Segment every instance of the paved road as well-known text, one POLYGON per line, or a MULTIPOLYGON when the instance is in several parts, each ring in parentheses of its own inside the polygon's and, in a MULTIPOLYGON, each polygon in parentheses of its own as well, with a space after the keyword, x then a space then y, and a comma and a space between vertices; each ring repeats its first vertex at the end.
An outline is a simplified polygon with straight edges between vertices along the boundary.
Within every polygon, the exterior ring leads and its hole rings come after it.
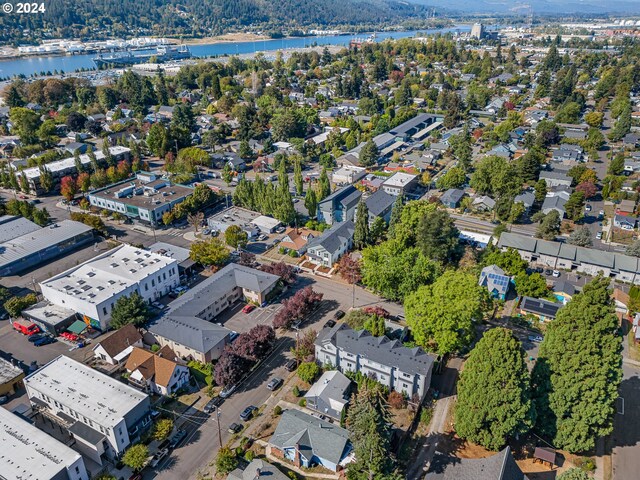
POLYGON ((612 462, 613 478, 623 480, 637 478, 640 470, 640 367, 623 364, 623 379, 620 389, 620 395, 623 399, 618 402, 618 413, 615 417, 614 424, 612 462))

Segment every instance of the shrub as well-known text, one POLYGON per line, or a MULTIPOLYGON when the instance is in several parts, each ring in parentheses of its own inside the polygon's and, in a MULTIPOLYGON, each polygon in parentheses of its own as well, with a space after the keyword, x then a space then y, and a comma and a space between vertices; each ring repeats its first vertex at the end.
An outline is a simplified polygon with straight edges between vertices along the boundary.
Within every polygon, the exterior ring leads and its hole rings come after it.
POLYGON ((296 385, 295 385, 292 390, 293 395, 296 397, 300 397, 301 393, 299 387, 296 385))
POLYGON ((151 352, 154 353, 158 352, 160 350, 160 346, 157 344, 153 344, 150 348, 151 352))
POLYGON ((387 399, 388 404, 393 408, 397 409, 401 409, 406 407, 406 400, 403 394, 399 392, 395 391, 391 391, 387 399))
POLYGON ((216 458, 215 464, 217 473, 226 474, 237 468, 238 462, 234 452, 230 449, 225 447, 220 449, 216 458))
POLYGON ((170 419, 161 419, 155 424, 153 434, 153 438, 156 440, 161 441, 167 438, 171 433, 173 429, 174 425, 173 421, 170 419))
POLYGON ((577 467, 578 467, 585 472, 594 472, 596 468, 596 466, 592 458, 588 457, 582 457, 576 461, 576 463, 577 467))
POLYGON ((431 420, 432 416, 433 413, 431 408, 429 407, 424 407, 421 412, 420 415, 420 422, 427 427, 431 420))
POLYGON ((244 459, 248 462, 251 462, 255 457, 255 453, 251 450, 247 450, 244 455, 244 459))
POLYGON ((274 415, 278 416, 282 414, 283 410, 282 409, 279 405, 276 405, 273 411, 274 415))
POLYGON ((306 400, 305 398, 301 398, 298 403, 298 405, 302 407, 306 407, 306 400))

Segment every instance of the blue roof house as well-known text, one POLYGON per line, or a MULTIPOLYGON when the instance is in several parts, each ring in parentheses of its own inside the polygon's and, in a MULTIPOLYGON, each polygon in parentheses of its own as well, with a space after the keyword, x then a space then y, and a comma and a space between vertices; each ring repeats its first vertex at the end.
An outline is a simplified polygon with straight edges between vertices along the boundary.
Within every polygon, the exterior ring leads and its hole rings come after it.
POLYGON ((505 300, 511 280, 509 276, 499 267, 495 265, 491 265, 482 269, 479 280, 479 285, 486 288, 492 297, 502 300, 505 300))

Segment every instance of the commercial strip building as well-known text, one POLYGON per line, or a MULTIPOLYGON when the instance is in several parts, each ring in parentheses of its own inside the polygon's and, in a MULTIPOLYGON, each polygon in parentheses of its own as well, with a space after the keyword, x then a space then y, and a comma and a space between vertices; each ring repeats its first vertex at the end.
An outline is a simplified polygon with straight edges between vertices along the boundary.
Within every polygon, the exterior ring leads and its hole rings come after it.
POLYGON ((610 277, 622 282, 640 284, 640 259, 630 256, 615 252, 607 252, 591 248, 581 247, 559 242, 548 241, 510 232, 503 232, 500 237, 498 247, 504 250, 511 248, 515 249, 523 259, 531 263, 554 269, 571 270, 575 268, 578 272, 593 276, 603 273, 605 277, 610 277))
POLYGON ((365 330, 354 331, 345 324, 339 324, 330 329, 323 329, 315 340, 316 361, 322 365, 331 365, 343 372, 347 371, 360 372, 364 375, 371 376, 390 389, 407 394, 410 398, 416 395, 422 400, 429 389, 435 357, 425 352, 420 347, 412 348, 405 347, 400 341, 390 339, 385 336, 375 337, 365 330))
POLYGON ((156 226, 162 224, 162 216, 189 197, 193 192, 193 188, 172 183, 166 179, 157 177, 154 173, 140 172, 134 177, 103 188, 89 192, 87 196, 89 203, 94 207, 120 213, 122 215, 145 224, 156 226))
MULTIPOLYGON (((48 163, 44 166, 51 174, 54 184, 58 184, 64 176, 75 175, 78 173, 76 166, 75 157, 72 156, 64 159, 48 163)), ((31 167, 15 173, 20 176, 24 174, 28 182, 31 193, 40 195, 45 193, 40 184, 40 177, 41 173, 39 167, 31 167)), ((128 160, 130 156, 130 149, 122 146, 115 146, 108 149, 115 162, 123 160, 128 160)), ((90 169, 91 160, 87 154, 80 155, 80 163, 87 169, 90 169)), ((99 164, 104 165, 105 163, 103 151, 96 151, 94 154, 99 164)))
POLYGON ((40 266, 44 263, 92 241, 94 237, 92 228, 79 222, 67 220, 41 228, 28 220, 21 217, 3 216, 0 220, 0 276, 8 276, 15 275, 35 266, 40 266))
POLYGON ((150 399, 146 394, 68 357, 61 355, 24 379, 28 396, 33 408, 71 434, 76 441, 75 448, 87 457, 101 465, 105 459, 117 459, 131 443, 132 444, 151 423, 150 408, 150 399))
POLYGON ((67 446, 36 427, 23 418, 3 408, 0 408, 0 443, 2 450, 0 457, 0 478, 5 479, 69 480, 90 480, 81 455, 67 446))
POLYGON ((14 394, 17 389, 21 385, 25 375, 22 369, 8 361, 0 357, 0 396, 10 395, 14 394))
MULTIPOLYGON (((78 315, 92 328, 104 331, 108 328, 112 311, 117 300, 123 296, 128 296, 135 292, 139 293, 145 301, 151 302, 167 294, 179 284, 178 262, 174 259, 128 245, 121 245, 51 278, 41 283, 40 287, 47 304, 34 306, 41 309, 56 308, 61 311, 60 317, 78 315)), ((25 314, 30 318, 47 323, 48 317, 35 315, 35 310, 28 309, 25 314)), ((61 318, 52 317, 58 322, 61 318)))

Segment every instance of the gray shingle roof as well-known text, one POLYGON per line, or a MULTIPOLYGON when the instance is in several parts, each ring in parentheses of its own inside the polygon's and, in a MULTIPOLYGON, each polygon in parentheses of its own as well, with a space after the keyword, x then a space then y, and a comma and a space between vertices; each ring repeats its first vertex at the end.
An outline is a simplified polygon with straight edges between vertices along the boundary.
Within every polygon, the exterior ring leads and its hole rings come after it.
POLYGON ((193 316, 176 316, 168 315, 160 318, 150 325, 148 329, 151 333, 168 339, 202 353, 206 353, 215 347, 226 337, 232 332, 229 329, 193 316))
POLYGON ((449 204, 453 202, 457 203, 461 200, 465 193, 463 190, 457 189, 449 189, 442 195, 440 200, 444 204, 449 204))
POLYGON ((307 244, 307 249, 317 246, 322 246, 327 251, 331 253, 337 252, 341 247, 344 241, 350 241, 353 237, 355 226, 352 220, 335 224, 329 229, 324 231, 321 236, 311 239, 307 244))
POLYGON ((286 410, 283 414, 273 435, 268 442, 279 449, 298 447, 303 454, 309 459, 314 455, 337 465, 349 452, 351 448, 347 430, 336 425, 322 420, 297 410, 286 410))
POLYGON ((327 203, 331 203, 333 205, 340 203, 347 204, 355 197, 359 198, 361 196, 361 192, 352 185, 348 185, 338 189, 328 196, 323 199, 319 204, 321 206, 327 203))
POLYGON ((236 286, 256 292, 264 292, 279 281, 279 276, 251 268, 231 263, 213 275, 191 289, 170 304, 170 314, 176 316, 191 316, 199 314, 205 308, 227 293, 236 286))
POLYGON ((448 457, 437 453, 426 476, 426 480, 527 480, 527 478, 518 466, 510 452, 510 448, 507 447, 500 452, 490 457, 478 459, 471 459, 448 457))
POLYGON ((230 480, 256 480, 265 477, 265 480, 289 480, 289 478, 277 468, 273 465, 261 459, 254 459, 244 470, 236 469, 229 473, 227 479, 230 480))
POLYGON ((383 190, 378 190, 366 199, 365 204, 366 204, 370 214, 378 216, 385 212, 395 202, 396 198, 395 196, 389 194, 383 190))
POLYGON ((391 340, 385 336, 375 337, 365 330, 354 331, 345 324, 338 324, 331 329, 322 331, 314 344, 319 345, 330 343, 347 352, 356 353, 361 356, 383 365, 396 367, 403 372, 424 375, 428 374, 434 362, 435 358, 418 347, 414 348, 405 347, 402 343, 396 340, 391 340))

